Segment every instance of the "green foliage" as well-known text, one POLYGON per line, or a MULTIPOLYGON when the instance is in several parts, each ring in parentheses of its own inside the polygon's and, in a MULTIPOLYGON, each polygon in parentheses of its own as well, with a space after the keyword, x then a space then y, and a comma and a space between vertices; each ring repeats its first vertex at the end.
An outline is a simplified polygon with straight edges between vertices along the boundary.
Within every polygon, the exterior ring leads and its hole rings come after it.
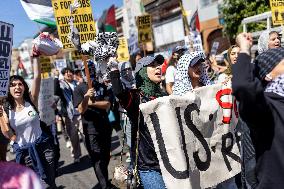
MULTIPOLYGON (((223 0, 223 4, 221 6, 221 13, 225 23, 224 26, 224 30, 227 35, 231 38, 235 38, 236 34, 242 31, 241 21, 245 18, 266 12, 270 10, 269 1, 270 0, 223 0)), ((263 30, 266 26, 266 24, 264 23, 252 23, 247 26, 248 31, 251 32, 259 30, 263 30)))

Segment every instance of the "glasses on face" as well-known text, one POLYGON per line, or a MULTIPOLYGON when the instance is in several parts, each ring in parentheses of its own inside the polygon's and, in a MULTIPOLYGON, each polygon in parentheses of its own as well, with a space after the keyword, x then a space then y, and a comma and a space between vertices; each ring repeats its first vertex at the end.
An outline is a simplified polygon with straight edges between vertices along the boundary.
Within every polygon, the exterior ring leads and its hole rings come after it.
POLYGON ((18 84, 19 87, 23 87, 24 86, 23 83, 19 82, 17 83, 12 83, 11 82, 10 87, 16 87, 18 84))

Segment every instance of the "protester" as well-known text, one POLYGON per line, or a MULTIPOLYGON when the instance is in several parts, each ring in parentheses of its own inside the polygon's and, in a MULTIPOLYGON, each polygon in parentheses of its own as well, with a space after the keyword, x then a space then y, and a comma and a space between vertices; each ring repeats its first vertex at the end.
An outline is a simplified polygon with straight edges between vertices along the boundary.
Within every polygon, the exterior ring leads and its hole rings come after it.
POLYGON ((77 85, 78 85, 84 81, 82 76, 81 69, 76 69, 74 72, 74 80, 75 80, 77 85))
POLYGON ((166 70, 165 78, 166 86, 166 90, 168 94, 172 94, 172 88, 174 84, 175 81, 176 69, 177 64, 180 58, 185 52, 187 50, 186 48, 181 46, 176 46, 178 47, 174 48, 172 55, 169 61, 168 66, 166 70))
POLYGON ((132 153, 131 157, 138 157, 137 165, 139 172, 139 176, 142 184, 145 189, 164 189, 165 187, 156 153, 154 147, 154 145, 142 115, 139 110, 139 104, 144 103, 164 95, 161 90, 159 84, 161 81, 161 65, 164 61, 163 55, 158 55, 155 57, 145 57, 139 60, 136 65, 135 72, 136 85, 137 89, 130 89, 124 88, 122 83, 120 77, 119 71, 117 65, 110 64, 111 70, 111 80, 113 88, 114 93, 119 99, 121 104, 126 111, 132 125, 131 135, 132 142, 131 144, 132 148, 131 153, 132 153), (138 149, 138 154, 135 153, 137 147, 138 149), (138 138, 138 145, 136 142, 136 137, 138 138), (136 136, 137 132, 138 136, 136 136))
POLYGON ((269 49, 281 47, 281 40, 279 35, 278 32, 274 31, 267 31, 269 30, 262 32, 258 40, 258 53, 260 54, 268 50, 269 49))
MULTIPOLYGON (((204 66, 205 58, 203 53, 201 52, 192 52, 190 53, 182 56, 178 62, 176 80, 173 91, 173 94, 181 96, 189 92, 193 92, 194 94, 194 89, 211 84, 205 68, 204 66)), ((216 186, 217 189, 237 189, 234 178, 231 178, 221 183, 216 186)))
POLYGON ((39 179, 35 173, 33 171, 26 167, 13 162, 0 162, 0 188, 3 189, 43 189, 43 187, 39 179))
POLYGON ((232 74, 232 65, 236 63, 237 61, 237 59, 240 49, 237 45, 233 45, 228 49, 227 54, 226 60, 228 65, 226 70, 218 76, 218 82, 221 83, 226 81, 230 79, 232 74))
MULTIPOLYGON (((11 140, 11 144, 16 154, 16 162, 32 168, 39 176, 47 184, 52 188, 56 188, 55 181, 54 152, 49 137, 43 132, 41 128, 46 127, 40 120, 38 109, 38 98, 40 89, 41 77, 41 71, 38 58, 33 58, 34 74, 34 78, 30 92, 28 86, 24 79, 20 76, 15 75, 10 77, 10 81, 7 102, 4 106, 3 116, 7 116, 9 120, 9 126, 12 128, 8 131, 3 133, 11 140)), ((34 56, 39 56, 35 52, 34 50, 34 56)))
POLYGON ((92 83, 92 88, 88 89, 87 81, 85 72, 83 66, 82 70, 85 81, 77 86, 74 91, 74 101, 75 107, 78 107, 78 110, 82 116, 83 126, 83 130, 85 137, 86 147, 91 158, 93 168, 94 168, 97 178, 102 189, 114 188, 111 184, 108 179, 108 166, 110 158, 111 136, 111 132, 112 130, 108 118, 108 109, 110 108, 110 104, 109 97, 107 93, 107 87, 103 84, 99 83, 96 79, 96 70, 95 65, 92 61, 88 61, 88 66, 92 83))
POLYGON ((282 158, 284 154, 283 147, 284 142, 283 140, 284 110, 283 106, 284 98, 283 86, 284 80, 284 48, 272 48, 261 53, 255 60, 255 74, 251 66, 250 49, 252 45, 252 39, 251 34, 246 33, 240 33, 237 37, 236 41, 241 48, 237 63, 233 65, 233 76, 232 80, 233 88, 233 93, 239 102, 239 111, 242 118, 249 126, 256 154, 256 172, 258 183, 257 189, 280 188, 284 188, 284 182, 281 175, 284 175, 284 167, 282 162, 282 158))
POLYGON ((71 142, 71 155, 74 159, 74 163, 78 163, 80 162, 81 150, 79 137, 78 132, 78 128, 80 127, 81 121, 80 113, 74 108, 74 104, 73 100, 74 96, 73 93, 74 89, 77 85, 76 81, 74 81, 73 72, 74 71, 70 68, 64 68, 61 72, 64 77, 64 79, 59 81, 56 77, 54 81, 55 82, 55 86, 57 86, 55 89, 55 95, 60 97, 61 101, 61 109, 60 113, 62 116, 65 126, 66 132, 68 137, 71 142))
POLYGON ((205 62, 205 58, 203 53, 201 52, 192 52, 190 53, 182 56, 179 61, 178 63, 177 70, 176 81, 173 88, 173 94, 176 95, 184 95, 185 93, 193 91, 196 88, 210 84, 210 81, 206 73, 206 70, 202 67, 205 66, 201 63, 205 62))
POLYGON ((129 60, 131 64, 132 68, 132 70, 135 70, 136 65, 137 61, 139 61, 143 56, 141 52, 140 53, 140 49, 138 50, 130 56, 130 60, 129 60))

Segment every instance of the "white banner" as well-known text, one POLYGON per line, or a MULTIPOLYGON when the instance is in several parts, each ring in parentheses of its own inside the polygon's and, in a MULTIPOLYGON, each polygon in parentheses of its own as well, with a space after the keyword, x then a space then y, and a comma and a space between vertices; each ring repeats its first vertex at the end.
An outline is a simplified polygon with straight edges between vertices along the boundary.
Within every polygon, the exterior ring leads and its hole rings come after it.
POLYGON ((55 111, 52 107, 52 106, 54 103, 54 82, 53 78, 50 78, 46 79, 42 79, 41 81, 41 85, 39 97, 39 108, 40 116, 41 120, 47 124, 48 126, 54 123, 55 121, 55 111))
POLYGON ((232 92, 231 87, 224 85, 213 85, 196 89, 194 93, 189 93, 183 96, 175 96, 173 95, 156 99, 147 103, 141 104, 140 107, 153 141, 159 162, 163 178, 168 189, 195 189, 212 187, 236 175, 241 171, 240 156, 240 135, 234 131, 237 123, 237 112, 233 111, 236 103, 233 103, 232 92))
POLYGON ((7 96, 8 92, 9 83, 10 73, 11 61, 11 57, 13 41, 13 25, 11 24, 5 23, 0 21, 0 97, 2 97, 7 96))

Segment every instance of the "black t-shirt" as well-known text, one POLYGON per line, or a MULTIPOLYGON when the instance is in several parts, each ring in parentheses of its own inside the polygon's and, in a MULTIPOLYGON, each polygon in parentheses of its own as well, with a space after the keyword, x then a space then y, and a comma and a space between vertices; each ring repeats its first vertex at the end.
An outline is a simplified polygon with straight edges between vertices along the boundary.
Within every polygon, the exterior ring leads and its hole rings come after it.
MULTIPOLYGON (((93 124, 92 128, 88 128, 90 131, 90 129, 94 131, 94 132, 98 132, 101 128, 105 128, 105 126, 109 126, 108 115, 106 110, 101 109, 93 107, 88 107, 86 111, 82 116, 86 121, 91 121, 95 124, 93 124)), ((81 102, 83 101, 84 97, 88 90, 88 85, 84 82, 80 84, 74 89, 74 107, 78 107, 81 102)), ((107 91, 107 87, 103 84, 97 82, 93 82, 93 86, 95 90, 95 101, 98 101, 109 100, 109 96, 107 91)))

